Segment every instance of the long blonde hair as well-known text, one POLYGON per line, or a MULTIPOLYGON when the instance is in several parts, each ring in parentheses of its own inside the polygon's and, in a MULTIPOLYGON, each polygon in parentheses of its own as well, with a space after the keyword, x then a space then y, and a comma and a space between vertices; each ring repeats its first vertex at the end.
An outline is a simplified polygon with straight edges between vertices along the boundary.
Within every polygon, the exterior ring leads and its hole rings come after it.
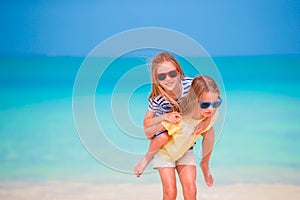
POLYGON ((179 110, 179 104, 173 98, 169 96, 161 85, 160 85, 156 75, 157 73, 157 68, 164 62, 171 62, 176 68, 180 75, 180 79, 184 77, 184 73, 179 63, 172 54, 171 54, 167 52, 160 52, 152 59, 151 64, 151 76, 152 88, 149 98, 153 99, 158 96, 160 95, 173 104, 174 104, 173 110, 179 110))
POLYGON ((200 98, 201 100, 207 92, 218 93, 220 96, 220 91, 218 86, 217 84, 211 77, 207 76, 196 76, 193 80, 191 86, 191 87, 187 95, 185 96, 180 104, 180 111, 182 116, 186 116, 193 115, 198 109, 194 107, 199 105, 199 104, 195 102, 200 98))

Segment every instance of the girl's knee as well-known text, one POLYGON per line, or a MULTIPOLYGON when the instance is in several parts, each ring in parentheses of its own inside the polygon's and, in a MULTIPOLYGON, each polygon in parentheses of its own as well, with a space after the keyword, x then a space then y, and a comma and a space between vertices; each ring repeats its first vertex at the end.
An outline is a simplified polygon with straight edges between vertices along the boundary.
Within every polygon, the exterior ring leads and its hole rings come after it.
POLYGON ((167 187, 169 188, 165 188, 164 191, 164 200, 165 198, 168 199, 176 199, 177 193, 177 188, 175 187, 167 187))
POLYGON ((189 197, 195 197, 197 193, 197 189, 196 184, 192 183, 191 184, 187 184, 183 186, 183 188, 184 196, 189 197))
POLYGON ((164 144, 168 141, 169 137, 167 133, 163 133, 165 134, 161 134, 158 138, 157 136, 157 139, 161 144, 164 144))

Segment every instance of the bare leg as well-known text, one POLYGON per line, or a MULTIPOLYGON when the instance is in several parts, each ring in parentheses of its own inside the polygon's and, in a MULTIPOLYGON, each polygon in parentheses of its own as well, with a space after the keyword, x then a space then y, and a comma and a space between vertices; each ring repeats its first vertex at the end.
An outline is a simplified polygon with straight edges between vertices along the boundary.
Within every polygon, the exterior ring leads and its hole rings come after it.
POLYGON ((136 175, 136 177, 140 177, 146 168, 149 164, 150 162, 153 158, 156 152, 147 152, 136 164, 134 168, 134 172, 136 175))
POLYGON ((192 165, 178 165, 176 168, 181 182, 184 198, 186 200, 196 200, 197 191, 196 182, 196 166, 192 165))
POLYGON ((165 133, 156 137, 151 140, 150 145, 148 151, 137 163, 134 168, 134 172, 138 178, 142 174, 154 156, 164 144, 168 141, 169 137, 167 133, 165 133))
POLYGON ((158 169, 160 176, 162 184, 163 190, 163 200, 176 200, 177 192, 176 181, 175 168, 173 167, 167 167, 163 168, 160 168, 158 169))
POLYGON ((213 148, 214 142, 214 130, 215 129, 211 128, 204 134, 203 133, 202 150, 202 160, 200 163, 200 167, 202 170, 202 174, 203 172, 204 179, 208 187, 211 187, 213 184, 214 180, 209 168, 209 163, 213 148))

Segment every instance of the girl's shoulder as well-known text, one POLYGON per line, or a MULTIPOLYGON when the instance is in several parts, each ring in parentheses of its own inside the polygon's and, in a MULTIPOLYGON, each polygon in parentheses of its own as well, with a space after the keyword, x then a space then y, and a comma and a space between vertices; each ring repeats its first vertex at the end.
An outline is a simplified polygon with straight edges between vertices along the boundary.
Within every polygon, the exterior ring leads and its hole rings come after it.
POLYGON ((150 96, 148 100, 150 101, 148 102, 159 103, 165 101, 165 100, 162 95, 159 95, 151 98, 150 96))
POLYGON ((193 78, 186 76, 182 78, 181 81, 182 85, 185 87, 186 86, 190 86, 193 80, 193 78))
POLYGON ((181 97, 180 96, 179 101, 181 101, 181 100, 188 92, 191 86, 193 79, 194 78, 189 77, 185 76, 187 77, 183 77, 181 80, 182 87, 183 89, 181 97))
POLYGON ((191 81, 195 78, 193 78, 188 76, 184 76, 182 79, 182 80, 191 81))
POLYGON ((181 82, 184 82, 182 83, 187 82, 192 82, 194 78, 188 77, 189 76, 184 76, 181 80, 181 82))

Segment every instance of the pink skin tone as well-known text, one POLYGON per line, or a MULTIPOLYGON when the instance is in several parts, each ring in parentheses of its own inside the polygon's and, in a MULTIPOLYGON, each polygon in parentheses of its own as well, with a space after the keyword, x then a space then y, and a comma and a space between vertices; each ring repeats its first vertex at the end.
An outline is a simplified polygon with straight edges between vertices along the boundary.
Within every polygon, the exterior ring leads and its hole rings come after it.
MULTIPOLYGON (((167 75, 165 79, 161 81, 159 79, 159 84, 165 89, 172 98, 177 99, 181 94, 181 84, 179 80, 179 74, 177 74, 177 76, 173 78, 172 78, 167 75)), ((169 71, 176 70, 176 68, 173 64, 173 63, 167 61, 167 62, 162 63, 157 69, 157 74, 171 72, 169 71)))
MULTIPOLYGON (((202 171, 204 177, 205 183, 206 181, 207 186, 211 187, 213 184, 214 180, 210 171, 209 166, 209 161, 212 153, 214 142, 214 130, 215 129, 211 128, 206 133, 202 134, 203 138, 202 143, 202 160, 200 163, 200 167, 202 171)), ((200 106, 197 106, 198 110, 198 116, 196 116, 197 119, 201 118, 206 117, 204 118, 209 118, 216 112, 217 108, 213 108, 211 105, 206 109, 201 109, 200 106)), ((218 101, 219 94, 217 93, 208 92, 200 99, 198 99, 202 102, 213 102, 218 101)), ((199 105, 199 101, 195 102, 199 105)))
MULTIPOLYGON (((135 165, 134 170, 137 177, 141 175, 157 151, 167 142, 169 137, 166 133, 152 139, 153 132, 157 133, 164 130, 164 127, 160 123, 165 120, 174 123, 178 123, 181 119, 180 113, 175 112, 171 113, 167 113, 158 117, 155 117, 155 113, 147 110, 144 120, 145 133, 149 139, 151 139, 150 145, 148 151, 142 159, 135 165)), ((196 186, 196 167, 186 165, 184 166, 176 166, 176 168, 161 168, 158 170, 161 178, 163 189, 164 199, 176 199, 177 192, 175 171, 177 171, 182 187, 185 199, 196 199, 196 195, 197 191, 196 186)), ((200 164, 204 177, 206 183, 209 187, 212 186, 214 181, 209 169, 209 164, 214 142, 214 130, 211 128, 210 130, 203 134, 202 146, 202 160, 200 164)), ((167 77, 159 83, 172 98, 176 99, 181 96, 182 89, 178 74, 176 77, 172 78, 167 75, 167 77)), ((209 119, 216 109, 210 106, 209 108, 204 110, 200 108, 198 101, 197 102, 198 114, 197 118, 209 117, 207 118, 209 119)), ((167 73, 177 68, 170 62, 163 62, 157 69, 157 74, 163 73, 167 73)), ((200 101, 212 102, 218 100, 218 94, 208 93, 200 101)), ((210 120, 204 120, 207 121, 196 127, 195 132, 196 133, 208 126, 210 120)))
MULTIPOLYGON (((213 102, 218 101, 219 94, 217 93, 207 92, 209 93, 204 94, 201 100, 199 101, 204 102, 213 102)), ((217 108, 214 108, 211 106, 206 109, 201 109, 199 105, 198 107, 198 110, 202 118, 203 117, 209 117, 215 112, 217 108)))
MULTIPOLYGON (((134 170, 135 173, 138 178, 143 172, 149 163, 153 158, 153 157, 162 146, 164 144, 168 141, 169 136, 168 136, 166 132, 158 137, 156 137, 152 139, 152 134, 150 137, 148 134, 148 138, 151 139, 150 145, 148 151, 142 159, 135 165, 134 170)), ((167 75, 165 79, 161 81, 159 81, 159 84, 167 91, 169 95, 175 99, 177 99, 181 94, 181 84, 179 80, 179 74, 177 74, 177 76, 172 78, 167 75)), ((181 119, 181 118, 180 114, 176 112, 171 112, 173 113, 167 113, 161 116, 159 123, 164 120, 168 121, 172 123, 178 123, 181 119)), ((173 64, 173 63, 166 61, 168 62, 163 62, 157 69, 157 74, 163 73, 167 73, 173 70, 176 70, 176 68, 173 64)), ((148 117, 153 118, 155 113, 151 113, 149 110, 146 114, 145 118, 148 117)), ((161 130, 160 130, 156 132, 163 131, 161 130)))
MULTIPOLYGON (((160 175, 163 189, 163 200, 169 200, 176 199, 177 194, 176 179, 176 170, 177 172, 182 186, 183 194, 185 199, 195 200, 196 198, 197 187, 196 186, 196 167, 191 165, 180 165, 175 168, 171 167, 161 168, 158 170, 160 175)), ((134 169, 135 174, 136 174, 138 178, 145 168, 152 159, 154 155, 161 147, 161 146, 167 142, 168 136, 167 134, 160 135, 160 136, 153 139, 152 138, 153 133, 156 133, 165 130, 161 123, 161 122, 165 120, 173 123, 177 123, 181 120, 181 116, 177 112, 169 113, 156 117, 154 112, 147 111, 144 120, 144 127, 147 137, 152 139, 150 145, 149 149, 145 156, 137 163, 134 169)), ((176 77, 172 78, 168 76, 163 81, 159 81, 159 83, 172 98, 177 99, 181 94, 182 90, 180 81, 179 74, 176 77)), ((177 69, 172 63, 167 61, 162 63, 157 69, 157 74, 164 73, 177 69)))

